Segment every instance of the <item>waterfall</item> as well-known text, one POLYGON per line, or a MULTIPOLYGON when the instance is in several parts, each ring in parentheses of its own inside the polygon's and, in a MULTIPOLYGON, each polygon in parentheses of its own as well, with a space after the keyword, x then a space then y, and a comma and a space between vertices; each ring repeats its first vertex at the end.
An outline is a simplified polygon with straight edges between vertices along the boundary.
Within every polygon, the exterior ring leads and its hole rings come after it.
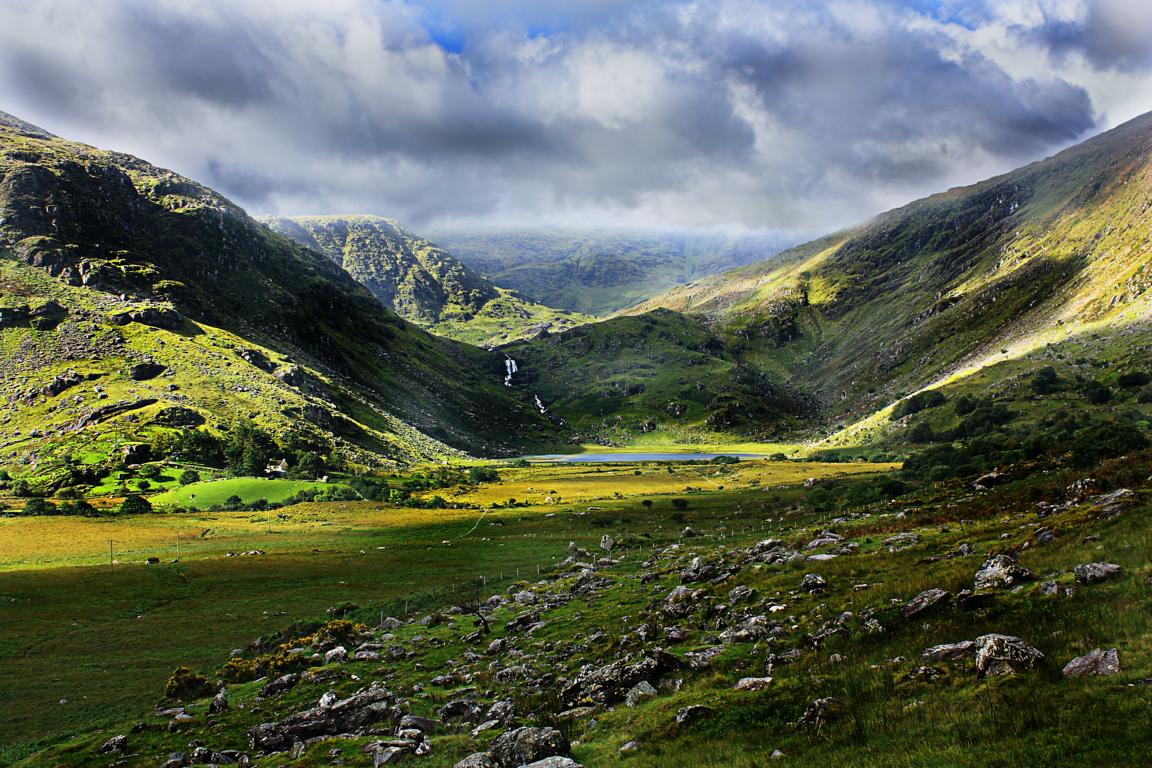
POLYGON ((541 400, 538 395, 534 395, 535 403, 541 414, 547 414, 548 410, 541 400))
POLYGON ((504 380, 505 386, 511 386, 512 382, 512 377, 518 370, 518 368, 515 360, 510 357, 506 357, 505 362, 506 374, 504 380))

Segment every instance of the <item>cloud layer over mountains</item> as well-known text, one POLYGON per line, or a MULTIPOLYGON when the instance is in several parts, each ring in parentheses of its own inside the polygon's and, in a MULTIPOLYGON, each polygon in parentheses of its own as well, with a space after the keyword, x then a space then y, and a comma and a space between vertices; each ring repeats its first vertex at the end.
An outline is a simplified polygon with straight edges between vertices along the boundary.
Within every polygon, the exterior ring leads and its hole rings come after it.
POLYGON ((138 154, 217 187, 256 213, 368 212, 391 215, 418 227, 475 222, 754 227, 808 234, 843 226, 932 191, 1003 171, 1152 108, 1152 14, 1141 0, 971 0, 840 0, 829 2, 718 0, 687 2, 436 0, 425 2, 208 0, 198 3, 152 0, 94 3, 0 0, 0 108, 71 138, 138 154))

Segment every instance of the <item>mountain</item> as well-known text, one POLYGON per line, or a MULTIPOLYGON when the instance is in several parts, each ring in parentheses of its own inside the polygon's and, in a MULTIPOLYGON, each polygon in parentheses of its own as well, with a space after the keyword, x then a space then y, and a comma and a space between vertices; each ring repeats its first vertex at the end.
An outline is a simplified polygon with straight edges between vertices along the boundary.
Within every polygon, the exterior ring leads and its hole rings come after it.
POLYGON ((64 477, 102 472, 123 457, 154 454, 184 426, 217 437, 239 422, 250 422, 274 435, 282 446, 304 445, 360 466, 473 453, 508 454, 555 431, 530 402, 502 384, 503 356, 429 335, 393 314, 330 260, 258 224, 242 210, 207 187, 133 157, 58 139, 9 116, 0 119, 0 378, 6 398, 0 403, 0 462, 48 486, 64 477))
POLYGON ((273 230, 329 257, 369 290, 385 305, 406 319, 434 333, 474 344, 494 345, 534 335, 542 330, 559 331, 585 322, 587 318, 539 304, 511 290, 498 287, 428 240, 418 237, 391 220, 374 216, 323 216, 261 219, 273 230))
POLYGON ((607 315, 683 283, 739 265, 761 260, 792 244, 772 235, 732 235, 704 232, 649 232, 629 230, 516 229, 508 230, 446 230, 435 233, 436 240, 477 271, 544 304, 593 315, 607 315))
POLYGON ((813 395, 828 413, 864 415, 944 377, 1029 352, 1092 327, 1094 333, 1113 333, 1148 319, 1152 282, 1152 113, 1136 119, 1045 160, 969 187, 954 189, 888 212, 865 224, 785 252, 772 259, 689 283, 627 309, 625 314, 643 314, 659 307, 702 317, 735 353, 780 376, 782 382, 813 395))
MULTIPOLYGON (((1092 383, 1114 388, 1122 366, 1138 379, 1147 367, 1125 352, 1148 336, 1152 299, 1152 115, 1146 115, 1050 158, 972 186, 950 190, 878 216, 874 221, 787 250, 763 261, 692 281, 624 310, 600 324, 515 345, 506 350, 521 361, 522 376, 545 397, 554 396, 554 413, 601 439, 624 443, 654 432, 669 440, 720 441, 725 434, 749 438, 828 438, 830 446, 885 445, 913 450, 911 420, 888 421, 894 404, 925 387, 954 386, 965 397, 1010 397, 1036 369, 1056 366, 1073 392, 1092 383), (654 396, 633 393, 656 382, 677 383, 690 392, 715 394, 714 405, 701 393, 695 418, 680 418, 654 396), (664 328, 678 324, 694 333, 650 333, 630 317, 664 328), (591 339, 607 340, 587 355, 576 352, 591 339), (734 408, 737 418, 717 418, 713 410, 734 408), (1060 368, 1069 355, 1086 365, 1060 368), (958 381, 982 381, 974 392, 958 381)), ((938 423, 943 435, 961 425, 938 423)))

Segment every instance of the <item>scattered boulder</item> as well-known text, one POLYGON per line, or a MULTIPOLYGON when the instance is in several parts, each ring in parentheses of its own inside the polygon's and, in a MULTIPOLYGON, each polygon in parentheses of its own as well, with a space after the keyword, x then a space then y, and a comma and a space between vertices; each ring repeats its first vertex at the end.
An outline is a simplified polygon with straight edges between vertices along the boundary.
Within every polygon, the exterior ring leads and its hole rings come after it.
POLYGON ((133 322, 157 328, 173 331, 179 330, 183 326, 184 318, 176 309, 157 307, 147 307, 139 310, 123 312, 110 317, 109 321, 113 324, 122 326, 133 322))
POLYGON ((295 365, 291 365, 276 370, 272 375, 290 387, 300 388, 306 385, 308 379, 306 374, 303 369, 295 365))
POLYGON ((1120 670, 1120 664, 1118 652, 1115 648, 1106 650, 1097 648, 1087 654, 1073 659, 1066 664, 1062 671, 1063 676, 1067 678, 1090 676, 1112 676, 1118 674, 1120 670))
POLYGON ((819 729, 824 725, 837 719, 843 714, 844 706, 842 701, 834 697, 824 697, 812 701, 805 710, 797 723, 798 727, 819 729))
POLYGON ((933 588, 920 593, 906 604, 902 610, 902 615, 907 618, 920 614, 938 605, 947 601, 950 597, 950 593, 945 590, 937 588, 933 588))
POLYGON ((818 574, 810 573, 804 576, 799 587, 803 591, 814 594, 826 592, 828 587, 827 581, 823 577, 818 574))
POLYGON ((119 754, 123 753, 127 748, 127 744, 128 740, 126 735, 118 735, 106 740, 99 750, 99 753, 104 754, 110 753, 119 754))
POLYGON ((975 660, 977 669, 982 677, 1010 675, 1035 668, 1044 657, 1043 653, 1016 637, 1000 634, 989 634, 978 637, 975 642, 976 652, 975 660))
POLYGON ((969 640, 959 642, 936 645, 927 649, 921 654, 924 659, 932 661, 952 661, 968 657, 975 650, 976 642, 969 640))
POLYGON ((975 574, 974 586, 977 591, 1008 587, 1036 578, 1034 573, 1018 564, 1014 557, 1001 554, 988 559, 975 574))
POLYGON ((1078 583, 1084 584, 1095 583, 1109 580, 1120 576, 1123 570, 1121 566, 1111 563, 1097 562, 1076 565, 1074 569, 1075 578, 1078 583))
POLYGON ((345 662, 348 657, 348 652, 344 646, 338 646, 326 652, 324 658, 325 664, 339 664, 345 662))
POLYGON ((455 763, 454 768, 500 768, 499 764, 487 752, 477 752, 455 763))
POLYGON ((229 704, 225 688, 221 688, 214 697, 209 706, 209 713, 214 714, 225 712, 229 709, 229 704))
POLYGON ((646 680, 638 683, 629 690, 624 701, 628 707, 634 707, 657 696, 657 690, 646 680))
POLYGON ((773 678, 769 676, 764 677, 746 677, 739 680, 733 688, 733 690, 742 691, 751 691, 756 692, 768 689, 771 685, 773 678))
POLYGON ((499 768, 516 768, 554 756, 566 756, 570 749, 569 742, 559 730, 548 727, 538 727, 524 726, 501 734, 491 745, 490 754, 499 768))
POLYGON ((686 707, 679 709, 676 716, 676 724, 682 726, 694 723, 706 718, 712 714, 714 710, 710 707, 702 705, 691 705, 686 707))
POLYGON ((182 427, 190 428, 199 426, 205 423, 205 418, 198 412, 189 408, 178 406, 172 406, 159 411, 153 419, 153 423, 162 426, 177 428, 182 427))
POLYGON ((1125 487, 1090 499, 1091 510, 1097 518, 1108 518, 1113 517, 1135 506, 1139 500, 1135 492, 1125 487))
POLYGON ((289 690, 299 683, 300 679, 299 673, 288 673, 272 680, 265 685, 258 693, 258 698, 269 698, 277 696, 289 690))
POLYGON ((640 683, 656 681, 663 673, 676 669, 679 663, 675 656, 661 650, 657 649, 640 655, 635 661, 624 658, 600 667, 585 666, 572 681, 562 688, 561 694, 565 702, 572 706, 588 701, 609 704, 625 698, 632 689, 640 683))
POLYGON ((569 757, 563 756, 552 756, 518 767, 521 768, 584 768, 581 764, 569 757))
POLYGON ((277 365, 267 358, 265 354, 259 350, 250 348, 237 350, 237 355, 246 362, 263 371, 267 372, 271 372, 275 370, 277 365))

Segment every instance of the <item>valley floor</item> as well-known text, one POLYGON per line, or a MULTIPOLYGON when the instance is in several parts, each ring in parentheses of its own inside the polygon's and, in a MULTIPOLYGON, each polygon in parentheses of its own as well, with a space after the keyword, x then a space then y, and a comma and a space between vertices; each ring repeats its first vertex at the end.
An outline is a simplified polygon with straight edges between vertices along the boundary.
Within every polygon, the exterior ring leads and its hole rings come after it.
POLYGON ((879 505, 853 505, 851 489, 881 481, 891 466, 763 462, 717 465, 501 468, 501 481, 459 495, 486 504, 514 497, 529 503, 489 509, 410 510, 367 502, 298 505, 268 513, 197 513, 115 520, 4 520, 7 535, 21 524, 46 535, 42 544, 14 547, 6 534, 0 596, 0 762, 28 765, 106 765, 117 760, 96 751, 112 735, 128 736, 118 765, 158 765, 196 739, 213 751, 246 753, 260 766, 373 765, 391 744, 427 744, 430 754, 403 757, 405 764, 448 767, 520 724, 555 729, 585 766, 762 766, 777 749, 789 765, 903 766, 1136 765, 1152 761, 1145 735, 1152 724, 1149 573, 1152 539, 1148 529, 1149 455, 1107 462, 1088 481, 1072 470, 1021 476, 989 491, 943 482, 879 505), (443 722, 426 736, 349 735, 340 727, 292 751, 254 750, 248 731, 260 723, 290 723, 329 691, 353 707, 365 690, 402 709, 443 722), (315 648, 319 658, 300 657, 304 676, 287 693, 258 695, 268 680, 222 669, 230 648, 242 649, 235 670, 272 662, 249 642, 276 633, 285 647, 315 648), (227 679, 228 710, 209 714, 209 699, 188 698, 182 718, 152 713, 172 669, 181 664, 227 679), (967 645, 946 658, 922 655, 939 644, 979 641, 999 632, 1043 655, 1007 655, 1013 675, 999 676, 967 645), (322 659, 339 622, 288 625, 349 602, 334 612, 364 624, 341 642, 372 650, 361 660, 322 659), (1067 678, 1064 664, 1097 648, 1118 650, 1119 670, 1113 676, 1067 678), (1013 554, 1023 569, 1012 584, 970 592, 986 559, 1013 554), (75 550, 119 537, 127 543, 121 567, 83 565, 75 550), (1100 560, 1121 566, 1120 574, 1099 581, 1078 578, 1073 567, 1100 560), (807 505, 806 479, 843 501, 822 512, 807 505), (447 609, 487 596, 488 635, 471 616, 447 609), (486 708, 502 700, 514 711, 472 735, 486 708), (593 564, 605 533, 612 538, 611 560, 593 564), (175 532, 183 532, 180 563, 171 563, 175 532), (948 592, 935 604, 921 593, 934 588, 948 592), (166 561, 150 567, 138 563, 152 553, 166 561), (550 491, 562 499, 546 505, 536 496, 550 491), (381 629, 381 617, 396 615, 401 622, 381 629))

